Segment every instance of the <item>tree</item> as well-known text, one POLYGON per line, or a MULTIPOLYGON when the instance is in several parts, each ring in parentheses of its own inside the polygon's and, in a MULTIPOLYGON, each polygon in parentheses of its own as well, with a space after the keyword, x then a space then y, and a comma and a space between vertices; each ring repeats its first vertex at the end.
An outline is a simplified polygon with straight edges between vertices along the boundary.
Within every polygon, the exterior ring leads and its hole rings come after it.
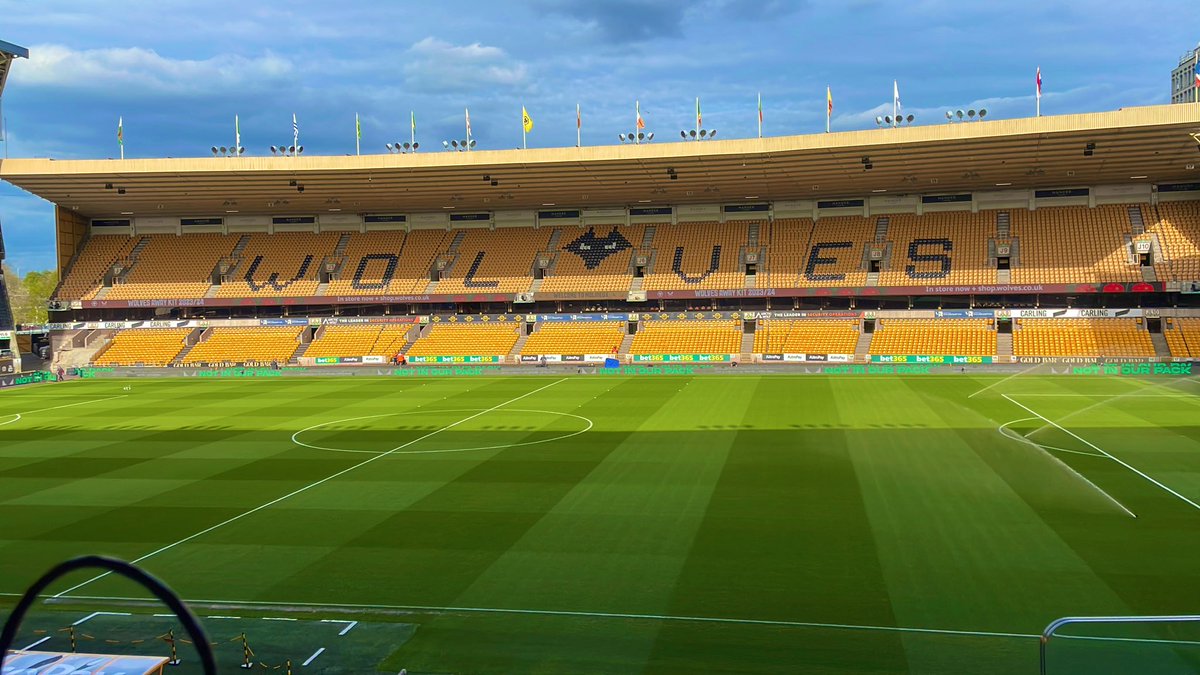
POLYGON ((58 274, 53 270, 28 272, 20 279, 9 266, 4 265, 4 276, 15 323, 20 324, 44 324, 48 321, 47 304, 58 282, 58 274))

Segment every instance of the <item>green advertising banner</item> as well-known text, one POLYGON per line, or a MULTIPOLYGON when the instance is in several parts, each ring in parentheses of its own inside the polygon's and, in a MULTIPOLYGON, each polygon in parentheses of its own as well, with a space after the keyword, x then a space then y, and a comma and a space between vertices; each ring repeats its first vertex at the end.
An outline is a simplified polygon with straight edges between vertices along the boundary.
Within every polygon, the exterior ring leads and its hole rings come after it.
POLYGON ((632 357, 634 363, 651 362, 684 363, 727 362, 731 360, 731 354, 634 354, 632 357))
POLYGON ((876 363, 902 363, 951 365, 964 364, 990 364, 994 362, 994 356, 946 356, 924 355, 871 355, 871 362, 876 363))
POLYGON ((319 365, 338 364, 340 360, 338 357, 316 357, 314 360, 315 364, 319 365))
POLYGON ((502 356, 409 356, 408 362, 414 364, 463 364, 498 363, 502 362, 502 356))

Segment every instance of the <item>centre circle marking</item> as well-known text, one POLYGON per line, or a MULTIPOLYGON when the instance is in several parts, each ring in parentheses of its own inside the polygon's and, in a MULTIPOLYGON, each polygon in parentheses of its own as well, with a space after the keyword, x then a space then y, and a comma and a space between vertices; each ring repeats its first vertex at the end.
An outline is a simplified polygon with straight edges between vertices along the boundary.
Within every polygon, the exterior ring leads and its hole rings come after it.
POLYGON ((22 418, 21 414, 17 413, 12 413, 14 414, 0 415, 0 419, 8 417, 13 418, 6 421, 0 422, 0 426, 4 426, 15 423, 21 420, 22 418))
POLYGON ((319 423, 294 432, 291 437, 292 442, 300 446, 323 451, 347 453, 380 455, 429 454, 456 453, 483 450, 513 448, 564 440, 590 431, 595 423, 585 416, 565 412, 542 410, 514 409, 507 408, 502 410, 477 409, 420 410, 353 417, 319 423), (541 414, 573 418, 586 423, 586 427, 582 429, 551 438, 522 442, 464 448, 453 448, 433 450, 365 450, 321 446, 303 442, 299 438, 302 434, 334 425, 362 420, 411 415, 427 415, 435 413, 477 413, 486 411, 497 412, 508 412, 532 414, 541 414))

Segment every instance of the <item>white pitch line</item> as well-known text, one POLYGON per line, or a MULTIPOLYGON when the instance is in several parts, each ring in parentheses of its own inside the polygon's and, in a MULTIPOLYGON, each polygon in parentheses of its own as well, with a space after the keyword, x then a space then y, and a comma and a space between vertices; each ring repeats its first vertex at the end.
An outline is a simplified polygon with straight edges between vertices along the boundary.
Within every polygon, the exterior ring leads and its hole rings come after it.
MULTIPOLYGON (((1107 405, 1115 401, 1125 398, 1147 396, 1138 392, 1161 389, 1165 387, 1169 387, 1177 382, 1189 382, 1190 378, 1181 378, 1179 379, 1168 379, 1158 383, 1147 385, 1142 384, 1140 380, 1134 379, 1123 380, 1138 384, 1140 388, 1133 390, 1122 395, 1109 396, 1083 408, 1074 411, 1062 417, 1059 421, 1064 421, 1071 418, 1101 406, 1107 405)), ((1044 425, 1024 435, 1028 437, 1047 429, 1050 425, 1044 425)))
POLYGON ((1041 419, 1048 424, 1075 438, 1081 442, 1133 472, 1198 510, 1200 510, 1200 504, 1197 503, 1124 461, 1103 450, 1103 449, 1057 423, 1043 416, 1027 406, 1015 400, 1007 394, 1002 394, 1003 398, 1041 419))
MULTIPOLYGON (((146 560, 192 540, 314 488, 448 430, 552 387, 569 379, 563 378, 553 382, 437 429, 416 438, 381 454, 374 455, 367 459, 270 501, 164 546, 129 562, 136 565, 146 560)), ((52 597, 58 598, 84 587, 112 573, 107 571, 58 593, 52 597)))
POLYGON ((301 665, 301 667, 306 667, 325 651, 326 647, 321 647, 305 661, 301 665))
POLYGON ((213 615, 215 616, 210 616, 204 617, 209 619, 230 620, 239 620, 243 617, 237 616, 225 616, 213 615))
POLYGON ((355 627, 359 621, 324 619, 322 619, 321 622, 328 623, 339 623, 348 624, 342 631, 338 633, 338 636, 343 636, 355 627))
POLYGON ((98 616, 130 616, 130 613, 124 612, 116 612, 98 611, 82 618, 71 624, 73 626, 80 625, 98 616))
POLYGON ((18 651, 28 651, 52 639, 52 636, 46 636, 23 648, 18 651))
POLYGON ((1027 374, 1038 368, 1042 364, 1035 364, 1029 368, 1018 372, 991 384, 971 394, 967 397, 968 399, 973 398, 977 395, 1017 377, 1021 375, 1027 374))
MULTIPOLYGON (((874 625, 702 616, 650 614, 514 608, 367 604, 310 604, 290 602, 216 600, 209 599, 184 599, 185 603, 196 605, 207 604, 248 607, 303 607, 307 609, 361 610, 392 610, 404 612, 446 612, 551 616, 702 623, 853 630, 1008 638, 1021 638, 1040 639, 1040 634, 915 627, 885 626, 874 625)), ((146 601, 146 598, 111 596, 67 596, 59 599, 69 600, 146 601)))
POLYGON ((298 619, 293 618, 281 617, 263 617, 263 620, 278 621, 297 621, 298 619))
MULTIPOLYGON (((1031 420, 1036 418, 1027 418, 1005 423, 998 428, 1001 434, 1007 438, 1030 445, 1038 449, 1054 462, 1072 474, 1099 493, 1131 517, 1138 518, 1134 513, 1115 498, 1086 477, 1046 450, 1053 446, 1043 446, 1007 429, 1009 424, 1031 420)), ((1103 455, 1088 453, 1077 453, 1097 457, 1103 457, 1103 455)), ((1078 452, 1060 448, 1052 448, 1066 452, 1078 452)))
POLYGON ((18 413, 8 413, 6 414, 0 413, 0 417, 8 417, 10 416, 14 418, 5 422, 0 422, 0 426, 16 423, 22 419, 22 416, 77 406, 127 397, 127 395, 119 395, 115 396, 78 402, 29 411, 18 413))

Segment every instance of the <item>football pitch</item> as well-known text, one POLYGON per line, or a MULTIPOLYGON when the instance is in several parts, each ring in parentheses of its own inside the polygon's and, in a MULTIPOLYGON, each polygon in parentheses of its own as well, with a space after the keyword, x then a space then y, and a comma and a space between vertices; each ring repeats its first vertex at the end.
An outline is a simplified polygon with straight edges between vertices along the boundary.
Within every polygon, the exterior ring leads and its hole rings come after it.
MULTIPOLYGON (((735 375, 638 377, 577 375, 452 378, 99 379, 7 390, 0 399, 0 619, 37 575, 69 556, 98 552, 136 561, 194 604, 215 642, 245 634, 263 663, 301 662, 323 649, 301 672, 518 673, 1037 673, 1039 632, 1054 618, 1071 615, 1200 614, 1200 381, 1194 379, 1028 375, 829 376, 735 375), (296 620, 297 628, 284 631, 267 619, 296 620), (362 633, 328 629, 360 621, 362 633)), ((79 651, 120 651, 169 629, 139 589, 117 578, 80 573, 55 585, 53 602, 39 604, 17 646, 66 649, 66 626, 101 609, 78 629, 91 638, 79 651)), ((1081 665, 1102 652, 1106 662, 1159 663, 1154 672, 1194 672, 1200 662, 1200 631, 1074 645, 1058 654, 1057 672, 1099 672, 1081 665)))

